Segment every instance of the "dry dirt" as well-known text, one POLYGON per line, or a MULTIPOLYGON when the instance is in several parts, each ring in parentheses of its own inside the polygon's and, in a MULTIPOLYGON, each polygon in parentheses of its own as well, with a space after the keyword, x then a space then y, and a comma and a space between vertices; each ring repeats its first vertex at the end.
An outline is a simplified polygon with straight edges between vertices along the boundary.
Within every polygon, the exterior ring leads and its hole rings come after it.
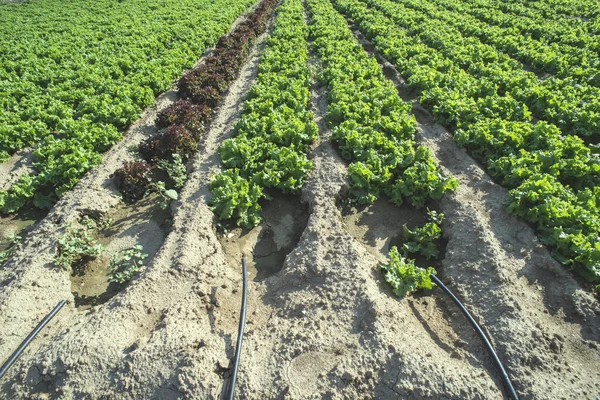
MULTIPOLYGON (((157 131, 152 124, 157 111, 177 98, 176 90, 170 91, 132 127, 122 142, 105 155, 103 164, 94 170, 35 227, 16 256, 0 268, 0 360, 5 360, 35 325, 61 299, 69 300, 66 306, 31 345, 0 384, 0 398, 15 399, 180 399, 219 399, 227 386, 235 344, 241 296, 240 255, 245 254, 251 263, 247 324, 237 389, 238 399, 503 399, 502 384, 486 351, 460 312, 439 289, 398 300, 392 294, 377 268, 403 225, 423 222, 423 210, 392 207, 383 200, 363 209, 343 213, 340 205, 346 189, 346 166, 332 146, 324 116, 327 105, 327 88, 315 83, 312 89, 312 105, 320 134, 311 154, 314 167, 300 197, 278 196, 265 207, 265 223, 251 231, 218 229, 208 205, 210 176, 221 169, 216 147, 230 136, 255 75, 264 40, 262 36, 219 109, 204 142, 190 167, 190 177, 178 200, 170 206, 173 217, 169 230, 143 213, 129 218, 108 176, 131 156, 127 149, 157 131), (157 249, 144 271, 124 289, 84 308, 77 301, 69 274, 51 266, 57 235, 82 215, 123 215, 124 219, 106 239, 116 241, 115 249, 141 242, 157 249)), ((417 103, 420 141, 432 150, 444 173, 455 175, 461 184, 458 191, 435 206, 447 216, 443 227, 448 244, 438 275, 463 301, 488 332, 522 399, 596 399, 600 392, 600 305, 588 288, 551 258, 530 227, 507 214, 502 205, 507 192, 493 182, 484 172, 417 103)), ((402 82, 391 66, 379 58, 387 75, 402 89, 402 82)), ((311 65, 318 71, 319 63, 312 54, 311 65)), ((90 294, 97 297, 106 287, 90 294)))
POLYGON ((0 164, 0 190, 8 190, 12 184, 16 182, 21 175, 32 171, 32 158, 31 149, 28 148, 15 153, 10 159, 0 164))

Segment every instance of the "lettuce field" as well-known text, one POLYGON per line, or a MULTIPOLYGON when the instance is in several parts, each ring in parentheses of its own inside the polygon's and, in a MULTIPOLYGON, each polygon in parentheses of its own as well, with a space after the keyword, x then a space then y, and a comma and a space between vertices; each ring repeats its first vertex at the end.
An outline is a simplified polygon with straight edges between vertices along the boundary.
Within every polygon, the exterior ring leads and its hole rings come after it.
POLYGON ((232 384, 239 399, 597 399, 600 389, 600 3, 590 0, 97 0, 0 0, 0 362, 6 361, 39 321, 62 299, 67 303, 0 380, 1 399, 149 398, 221 399, 232 384), (438 286, 450 288, 479 323, 506 370, 502 375, 458 309, 438 286), (250 279, 245 334, 238 373, 233 361, 242 292, 241 257, 248 261, 250 279), (509 379, 516 394, 504 386, 509 379))

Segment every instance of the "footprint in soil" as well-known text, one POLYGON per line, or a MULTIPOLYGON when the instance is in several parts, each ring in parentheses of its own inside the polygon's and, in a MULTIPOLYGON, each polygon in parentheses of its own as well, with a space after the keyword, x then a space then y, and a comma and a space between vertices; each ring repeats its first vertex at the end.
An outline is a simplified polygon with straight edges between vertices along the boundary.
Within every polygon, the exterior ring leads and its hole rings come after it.
POLYGON ((248 230, 237 228, 226 234, 220 240, 228 261, 232 265, 240 265, 242 256, 246 256, 249 273, 249 277, 255 281, 261 281, 277 273, 282 269, 287 255, 296 247, 307 224, 309 215, 307 206, 301 203, 299 197, 288 195, 275 195, 272 200, 263 206, 263 222, 255 228, 248 230))

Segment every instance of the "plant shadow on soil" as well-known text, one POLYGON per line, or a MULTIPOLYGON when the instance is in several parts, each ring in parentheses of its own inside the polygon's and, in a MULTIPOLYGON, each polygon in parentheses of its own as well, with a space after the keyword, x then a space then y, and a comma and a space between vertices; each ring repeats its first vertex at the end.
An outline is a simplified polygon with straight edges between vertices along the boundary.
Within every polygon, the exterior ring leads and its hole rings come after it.
POLYGON ((219 238, 227 260, 230 265, 240 265, 242 256, 246 256, 249 278, 255 281, 262 281, 280 271, 283 267, 286 257, 297 245, 308 222, 309 213, 307 204, 300 203, 300 196, 275 194, 272 199, 262 206, 263 222, 250 230, 235 227, 223 234, 219 238))
MULTIPOLYGON (((408 205, 396 206, 384 196, 371 205, 353 206, 341 206, 343 211, 343 223, 346 231, 363 245, 366 250, 382 262, 387 261, 390 248, 395 246, 401 251, 403 240, 403 225, 411 229, 424 225, 427 221, 427 208, 418 208, 408 205)), ((447 241, 443 239, 439 241, 440 255, 437 259, 428 260, 419 255, 411 254, 411 258, 415 259, 416 265, 425 268, 432 265, 438 271, 441 267, 441 261, 444 255, 447 241)))
MULTIPOLYGON (((418 209, 409 205, 396 206, 383 196, 373 204, 356 207, 340 205, 343 212, 343 223, 347 232, 363 245, 365 249, 382 263, 387 263, 390 248, 396 246, 400 251, 404 241, 403 228, 405 224, 410 230, 427 223, 427 207, 418 209)), ((459 314, 458 310, 446 299, 438 288, 433 291, 419 290, 405 298, 412 313, 439 348, 454 358, 464 358, 473 366, 479 367, 483 364, 489 370, 493 369, 488 363, 485 354, 479 346, 474 333, 459 314), (476 343, 467 347, 466 343, 476 343)), ((444 259, 448 240, 442 237, 438 242, 440 256, 428 260, 421 255, 411 254, 410 258, 414 259, 417 266, 422 268, 435 267, 438 277, 443 280, 442 261, 444 259)), ((379 283, 379 287, 391 297, 396 297, 389 284, 385 282, 383 273, 376 268, 372 272, 373 279, 379 283)), ((430 205, 430 209, 437 210, 439 205, 435 202, 430 205)), ((343 198, 340 203, 345 203, 343 198)))
MULTIPOLYGON (((514 247, 508 251, 516 258, 526 260, 521 268, 517 273, 519 277, 525 277, 529 286, 537 285, 543 297, 544 305, 548 313, 555 316, 559 315, 570 323, 579 325, 582 338, 596 343, 595 348, 600 344, 600 313, 588 303, 585 307, 590 307, 588 314, 583 316, 580 306, 573 300, 577 298, 577 291, 582 290, 593 292, 593 285, 567 266, 560 265, 564 270, 565 275, 570 275, 573 279, 573 283, 565 284, 561 273, 556 272, 539 262, 532 262, 537 258, 532 256, 540 252, 532 244, 526 231, 519 233, 512 238, 514 247)), ((491 231, 501 239, 506 232, 496 224, 490 224, 491 231)), ((492 194, 488 194, 483 197, 488 204, 493 204, 497 201, 492 194)), ((492 219, 498 219, 498 210, 490 206, 492 219)), ((533 231, 537 232, 536 226, 532 224, 527 224, 533 231)), ((552 247, 540 244, 546 248, 551 255, 552 247)))
POLYGON ((107 227, 96 232, 96 240, 106 248, 98 258, 85 260, 78 265, 74 266, 71 276, 71 284, 72 292, 75 298, 75 306, 81 311, 105 303, 119 292, 124 286, 117 283, 109 282, 108 278, 110 257, 117 252, 138 245, 143 245, 143 253, 148 255, 143 262, 147 265, 160 248, 171 226, 171 214, 169 208, 163 210, 160 206, 160 200, 156 194, 152 194, 132 205, 122 204, 102 217, 106 219, 110 218, 113 222, 107 227))

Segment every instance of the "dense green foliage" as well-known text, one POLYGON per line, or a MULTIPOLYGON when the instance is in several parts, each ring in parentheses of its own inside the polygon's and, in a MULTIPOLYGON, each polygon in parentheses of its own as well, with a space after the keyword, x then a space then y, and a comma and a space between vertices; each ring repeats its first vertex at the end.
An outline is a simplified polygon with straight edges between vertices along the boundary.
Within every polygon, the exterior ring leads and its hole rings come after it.
MULTIPOLYGON (((364 1, 379 10, 404 30, 406 39, 404 46, 420 45, 417 50, 437 59, 445 58, 456 67, 456 73, 450 69, 448 79, 457 74, 469 75, 471 79, 484 79, 486 83, 481 92, 475 92, 475 99, 478 95, 487 97, 495 89, 507 106, 519 111, 512 116, 526 121, 532 116, 553 123, 567 132, 598 141, 600 137, 600 89, 591 85, 590 79, 584 79, 582 83, 576 80, 577 73, 573 71, 541 80, 532 72, 524 70, 520 60, 533 68, 537 62, 523 57, 512 58, 508 56, 525 54, 533 45, 519 43, 512 51, 502 52, 506 48, 505 42, 510 38, 509 33, 492 30, 486 37, 482 32, 492 29, 486 24, 463 13, 456 13, 416 0, 402 0, 395 2, 388 0, 364 1), (444 30, 439 29, 440 24, 444 25, 444 30)), ((453 91, 456 102, 455 107, 467 107, 473 111, 471 119, 490 117, 476 109, 486 104, 474 104, 453 91)), ((543 48, 537 57, 547 57, 553 51, 543 48)), ((428 73, 427 65, 416 70, 413 74, 428 73)), ((540 67, 539 73, 553 73, 553 69, 540 67)), ((574 65, 580 67, 591 62, 581 61, 574 65)), ((591 57, 600 66, 598 56, 594 53, 591 57)), ((592 75, 600 80, 599 69, 592 75)), ((465 123, 453 119, 451 123, 465 123)), ((571 60, 572 56, 568 55, 564 58, 571 60)))
POLYGON ((411 230, 405 224, 403 227, 403 237, 402 252, 407 257, 411 254, 415 253, 419 254, 428 260, 439 256, 439 247, 438 243, 442 233, 440 226, 444 218, 444 214, 438 213, 434 211, 428 211, 429 221, 424 225, 420 227, 416 227, 411 230))
POLYGON ((419 256, 427 260, 434 258, 438 258, 440 254, 439 246, 442 233, 441 226, 444 219, 444 214, 428 209, 428 221, 422 226, 417 226, 411 229, 404 225, 403 228, 403 234, 402 253, 398 251, 397 247, 393 246, 390 250, 389 255, 390 260, 388 264, 381 264, 380 267, 384 273, 384 278, 392 287, 395 294, 400 297, 404 296, 418 289, 432 289, 433 285, 430 275, 437 273, 433 267, 422 268, 417 266, 411 257, 419 256))
POLYGON ((259 199, 266 197, 264 190, 268 188, 278 189, 285 193, 296 193, 301 188, 312 165, 305 155, 317 133, 317 128, 309 108, 311 78, 307 63, 307 43, 308 29, 303 17, 301 1, 297 0, 284 0, 278 7, 274 29, 259 64, 256 82, 250 91, 240 120, 235 127, 234 137, 225 141, 218 151, 227 170, 213 178, 210 187, 213 194, 212 206, 219 219, 226 220, 233 218, 238 225, 250 228, 261 222, 259 199))
MULTIPOLYGON (((163 128, 158 135, 147 138, 137 149, 144 160, 125 164, 114 174, 115 182, 125 202, 133 203, 150 192, 157 193, 162 209, 166 208, 171 201, 178 199, 177 189, 181 189, 187 179, 187 172, 185 164, 197 150, 205 132, 212 119, 214 110, 231 83, 237 76, 251 50, 253 40, 266 30, 267 23, 273 11, 276 0, 262 0, 246 18, 236 26, 234 30, 219 39, 212 54, 204 58, 201 64, 187 72, 178 82, 181 99, 158 113, 156 120, 157 127, 163 128), (152 181, 157 174, 159 169, 168 173, 170 182, 152 181), (174 188, 168 190, 168 184, 174 188), (210 96, 202 95, 210 92, 210 96)), ((220 191, 221 196, 228 191, 220 191)))
POLYGON ((311 20, 311 35, 314 40, 314 46, 323 63, 322 78, 330 88, 327 118, 332 128, 332 138, 338 145, 343 157, 351 161, 348 169, 350 185, 350 195, 359 203, 372 203, 384 192, 397 206, 406 201, 415 206, 422 206, 429 199, 439 199, 448 191, 454 190, 457 186, 455 178, 442 178, 429 150, 423 146, 416 146, 414 140, 416 121, 410 113, 411 105, 402 102, 393 84, 384 77, 376 60, 367 54, 351 33, 343 17, 337 13, 327 0, 309 0, 307 4, 311 20))
POLYGON ((382 264, 380 267, 384 273, 385 280, 391 285, 394 292, 397 296, 402 297, 418 289, 432 289, 434 285, 429 275, 437 273, 432 267, 426 269, 415 266, 414 260, 407 258, 399 253, 395 246, 390 249, 389 256, 390 259, 389 264, 382 264))
POLYGON ((474 2, 436 0, 426 4, 422 2, 418 5, 411 0, 407 0, 413 5, 431 10, 439 6, 445 7, 437 15, 450 23, 457 22, 456 26, 466 33, 472 34, 532 67, 535 72, 555 74, 560 77, 572 78, 582 83, 600 86, 600 61, 597 56, 600 51, 600 40, 594 29, 594 25, 576 18, 567 18, 554 15, 548 19, 548 13, 532 10, 522 4, 513 4, 509 6, 489 0, 478 0, 474 2))
MULTIPOLYGON (((600 190, 597 185, 600 180, 600 163, 597 146, 588 146, 571 132, 582 135, 581 131, 562 120, 590 122, 581 115, 581 107, 598 106, 598 97, 589 101, 572 94, 578 90, 596 90, 592 86, 575 85, 567 79, 562 82, 568 90, 560 90, 552 85, 560 80, 553 78, 542 80, 522 70, 522 65, 491 46, 483 44, 476 39, 463 37, 453 26, 470 20, 455 13, 453 23, 445 21, 445 29, 439 29, 440 21, 426 22, 435 14, 414 11, 425 7, 408 0, 334 0, 336 7, 352 18, 380 52, 393 63, 407 80, 408 86, 419 92, 421 102, 432 110, 440 122, 455 130, 455 139, 483 163, 491 174, 510 189, 509 210, 537 226, 540 239, 554 248, 555 259, 573 268, 592 281, 600 281, 600 190), (531 106, 530 101, 536 93, 551 96, 552 101, 531 106), (533 122, 530 108, 541 119, 559 123, 557 127, 545 121, 533 122), (572 98, 574 107, 560 103, 572 98), (562 108, 563 115, 557 114, 554 105, 562 108)), ((598 136, 598 121, 589 124, 593 138, 598 136)), ((600 114, 590 110, 590 116, 597 119, 600 114)))
POLYGON ((101 154, 122 137, 120 132, 139 116, 144 108, 152 104, 156 95, 168 88, 184 69, 190 67, 208 45, 213 44, 239 14, 251 4, 253 0, 184 0, 180 1, 134 0, 123 2, 109 0, 89 1, 76 0, 66 3, 55 0, 28 2, 18 6, 0 3, 0 161, 19 149, 33 145, 35 174, 23 176, 9 191, 0 191, 0 212, 14 212, 31 199, 38 207, 49 207, 59 197, 74 186, 82 175, 101 161, 101 154))

